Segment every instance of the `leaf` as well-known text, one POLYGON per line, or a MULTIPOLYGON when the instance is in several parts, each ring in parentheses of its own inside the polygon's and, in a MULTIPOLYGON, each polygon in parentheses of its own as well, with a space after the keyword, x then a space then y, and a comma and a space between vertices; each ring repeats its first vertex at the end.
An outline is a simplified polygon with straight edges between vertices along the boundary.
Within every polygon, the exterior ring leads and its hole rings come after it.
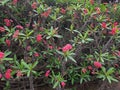
POLYGON ((32 71, 33 74, 37 75, 37 72, 36 71, 32 71))
POLYGON ((88 35, 89 31, 86 31, 84 35, 84 37, 85 39, 88 35))
POLYGON ((4 60, 9 61, 13 60, 13 58, 4 58, 4 60))
POLYGON ((58 20, 64 17, 62 16, 64 15, 60 16, 55 20, 58 20))
POLYGON ((107 72, 106 74, 109 75, 113 73, 114 73, 114 68, 110 68, 107 72))
POLYGON ((77 63, 73 57, 69 56, 68 57, 69 59, 76 63, 77 63))
POLYGON ((33 30, 26 35, 29 36, 33 33, 35 32, 33 30))
POLYGON ((54 85, 53 88, 56 88, 59 84, 58 80, 54 85))
POLYGON ((93 41, 95 39, 89 38, 85 39, 88 41, 93 41))
POLYGON ((32 68, 36 67, 36 66, 38 63, 38 61, 35 61, 32 67, 32 68))
POLYGON ((102 67, 102 70, 105 74, 106 72, 106 68, 104 67, 102 67))
POLYGON ((84 83, 83 82, 83 78, 80 79, 80 84, 84 83))
POLYGON ((52 36, 47 36, 46 39, 50 39, 51 37, 52 36))
POLYGON ((113 81, 117 82, 119 81, 111 76, 108 76, 109 79, 113 81))
POLYGON ((54 35, 54 37, 61 38, 63 38, 63 36, 59 35, 54 35))
POLYGON ((22 64, 28 69, 30 69, 29 65, 23 60, 22 59, 22 64))
POLYGON ((66 63, 68 59, 67 58, 66 56, 65 59, 66 63))
POLYGON ((31 76, 30 75, 30 71, 27 72, 27 77, 31 76))
POLYGON ((0 39, 0 44, 4 44, 5 38, 5 37, 1 38, 0 39))
POLYGON ((104 79, 105 79, 105 76, 103 75, 98 75, 97 78, 104 79))
POLYGON ((61 55, 64 55, 64 53, 60 51, 56 50, 57 53, 61 55))
POLYGON ((10 29, 8 27, 4 26, 5 30, 9 32, 10 32, 10 29))
POLYGON ((3 6, 4 5, 11 0, 4 0, 0 2, 3 6))
POLYGON ((11 51, 5 51, 5 57, 11 54, 11 51))

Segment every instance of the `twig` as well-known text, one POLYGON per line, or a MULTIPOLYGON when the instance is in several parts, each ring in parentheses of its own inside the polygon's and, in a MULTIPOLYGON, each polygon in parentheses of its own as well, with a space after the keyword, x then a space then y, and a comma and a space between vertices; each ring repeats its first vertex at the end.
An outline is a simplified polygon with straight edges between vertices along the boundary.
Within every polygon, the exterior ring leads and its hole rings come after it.
POLYGON ((30 90, 34 90, 33 79, 33 75, 31 74, 29 78, 30 84, 30 90))
POLYGON ((108 46, 112 40, 113 38, 112 36, 104 46, 102 50, 102 52, 105 52, 108 47, 108 46))

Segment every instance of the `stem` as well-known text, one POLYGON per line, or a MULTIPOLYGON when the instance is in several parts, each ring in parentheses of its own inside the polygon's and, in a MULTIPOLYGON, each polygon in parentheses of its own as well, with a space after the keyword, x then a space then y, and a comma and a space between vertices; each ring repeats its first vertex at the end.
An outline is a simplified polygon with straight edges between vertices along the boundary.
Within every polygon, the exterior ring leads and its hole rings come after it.
POLYGON ((105 52, 108 47, 108 46, 113 39, 113 38, 112 36, 104 46, 102 50, 102 52, 105 52))
POLYGON ((61 88, 60 84, 56 89, 57 90, 64 90, 64 88, 61 88))
POLYGON ((33 75, 31 73, 29 78, 30 84, 30 90, 34 90, 33 79, 33 75))

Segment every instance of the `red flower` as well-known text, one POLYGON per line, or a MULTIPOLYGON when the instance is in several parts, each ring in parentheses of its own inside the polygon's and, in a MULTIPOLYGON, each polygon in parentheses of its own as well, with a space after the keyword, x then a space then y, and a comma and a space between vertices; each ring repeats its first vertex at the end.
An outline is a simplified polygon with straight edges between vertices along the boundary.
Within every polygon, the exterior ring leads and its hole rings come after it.
POLYGON ((94 4, 94 0, 90 0, 90 4, 94 4))
POLYGON ((96 68, 101 68, 102 66, 102 64, 100 62, 96 61, 95 60, 94 65, 96 68))
POLYGON ((117 69, 119 66, 117 63, 113 65, 116 67, 117 69))
POLYGON ((37 7, 37 3, 35 2, 33 2, 31 6, 33 8, 31 9, 36 9, 37 7))
POLYGON ((16 5, 18 1, 19 0, 14 0, 12 1, 13 5, 16 5))
POLYGON ((75 18, 79 18, 77 11, 76 13, 75 11, 73 15, 74 17, 75 18))
POLYGON ((11 41, 7 39, 6 41, 5 41, 7 46, 9 47, 11 45, 11 41))
POLYGON ((85 73, 87 72, 86 68, 82 68, 82 72, 85 73))
POLYGON ((117 51, 113 53, 113 55, 120 56, 120 51, 117 51))
POLYGON ((50 15, 51 11, 51 8, 49 8, 49 9, 41 14, 41 16, 46 18, 50 15))
POLYGON ((95 9, 98 15, 101 11, 100 9, 101 8, 97 7, 95 9))
POLYGON ((115 35, 117 30, 117 28, 113 28, 110 32, 110 34, 115 35))
POLYGON ((8 19, 4 19, 4 21, 7 27, 8 25, 8 27, 11 26, 11 22, 13 22, 13 21, 8 19))
POLYGON ((92 66, 88 66, 89 71, 90 70, 93 70, 92 66))
POLYGON ((16 25, 17 30, 18 29, 22 29, 21 30, 24 28, 20 25, 16 25))
POLYGON ((0 52, 0 60, 4 58, 4 53, 2 52, 0 52))
POLYGON ((60 12, 63 14, 67 13, 66 12, 66 10, 62 8, 61 7, 60 12))
POLYGON ((0 32, 5 32, 5 28, 4 27, 0 27, 0 32))
POLYGON ((11 77, 11 71, 13 70, 9 69, 5 72, 5 77, 6 79, 10 79, 11 77))
POLYGON ((107 27, 105 22, 102 22, 101 26, 103 27, 101 28, 106 28, 107 27))
POLYGON ((47 44, 46 40, 43 40, 43 42, 46 46, 47 44))
POLYGON ((48 46, 49 49, 53 49, 53 46, 51 45, 48 46))
POLYGON ((47 70, 45 74, 45 77, 48 77, 50 74, 50 70, 47 70))
POLYGON ((42 31, 45 29, 42 27, 40 27, 39 30, 42 31))
POLYGON ((2 78, 2 74, 0 72, 0 80, 2 78))
POLYGON ((118 22, 114 22, 113 26, 114 24, 114 27, 118 25, 118 22))
POLYGON ((29 27, 31 25, 27 23, 26 26, 27 27, 29 27))
POLYGON ((34 53, 35 58, 36 57, 39 57, 39 53, 35 52, 37 53, 34 53))
POLYGON ((36 37, 37 42, 40 42, 42 39, 42 35, 40 34, 39 33, 36 37))
POLYGON ((6 73, 7 72, 11 72, 12 70, 11 69, 7 69, 6 73))
POLYGON ((61 86, 64 88, 66 84, 65 82, 61 82, 61 86))
POLYGON ((16 30, 13 35, 13 38, 18 38, 19 32, 19 30, 16 30))
POLYGON ((96 73, 93 69, 91 73, 91 74, 95 75, 96 73))
POLYGON ((27 48, 27 51, 29 51, 31 50, 31 46, 27 46, 26 50, 27 48))
POLYGON ((84 9, 83 11, 85 15, 86 14, 88 13, 88 9, 84 9))
POLYGON ((17 77, 19 77, 23 76, 22 72, 19 70, 17 72, 17 77))
POLYGON ((72 45, 70 44, 66 44, 62 49, 63 53, 64 52, 68 51, 72 49, 72 45))

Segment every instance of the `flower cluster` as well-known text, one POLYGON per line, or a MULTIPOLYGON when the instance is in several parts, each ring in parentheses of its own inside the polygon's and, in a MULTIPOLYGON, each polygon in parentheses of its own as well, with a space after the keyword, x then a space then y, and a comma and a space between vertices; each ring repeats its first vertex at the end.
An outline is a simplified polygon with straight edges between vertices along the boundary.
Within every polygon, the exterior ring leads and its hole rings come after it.
POLYGON ((72 49, 72 45, 70 44, 66 44, 62 49, 63 53, 64 52, 68 51, 72 49))
POLYGON ((5 28, 4 27, 0 27, 0 32, 5 32, 5 28))
POLYGON ((101 68, 102 66, 102 64, 100 62, 96 61, 95 60, 94 65, 96 68, 101 68))
POLYGON ((18 38, 19 34, 19 30, 16 30, 13 35, 13 38, 18 38))
POLYGON ((40 34, 39 33, 36 37, 37 42, 40 42, 42 39, 42 35, 40 34))
POLYGON ((7 69, 5 73, 5 77, 6 79, 10 79, 11 78, 11 74, 12 70, 11 69, 7 69))
POLYGON ((0 80, 8 80, 6 81, 14 80, 25 77, 34 79, 41 78, 43 83, 53 84, 53 88, 58 88, 56 87, 65 88, 70 84, 74 84, 87 82, 87 81, 99 79, 103 80, 107 80, 108 82, 117 81, 118 76, 120 75, 120 70, 119 72, 120 66, 119 62, 120 54, 120 22, 119 13, 120 7, 116 3, 115 5, 111 4, 110 5, 106 4, 100 4, 95 0, 86 0, 86 2, 83 0, 66 0, 65 2, 61 2, 64 0, 23 0, 10 0, 5 3, 4 0, 0 2, 1 8, 6 8, 0 10, 0 15, 1 13, 0 20, 1 20, 0 25, 0 80), (111 73, 108 72, 111 71, 111 73))
POLYGON ((4 58, 5 54, 2 52, 0 52, 0 60, 4 58))

